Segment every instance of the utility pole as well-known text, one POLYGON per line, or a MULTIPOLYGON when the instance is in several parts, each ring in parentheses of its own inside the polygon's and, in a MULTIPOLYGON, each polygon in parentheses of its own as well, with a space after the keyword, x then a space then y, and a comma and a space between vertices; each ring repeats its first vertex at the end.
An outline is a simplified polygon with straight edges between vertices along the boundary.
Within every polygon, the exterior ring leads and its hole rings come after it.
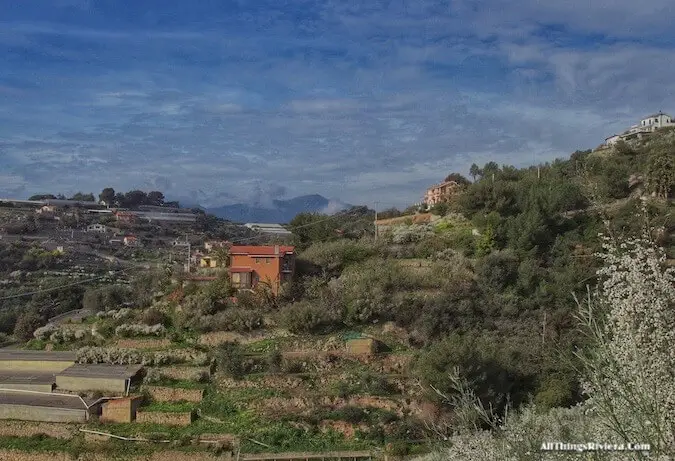
POLYGON ((191 272, 190 271, 190 265, 191 252, 191 248, 187 234, 186 235, 186 240, 188 252, 187 253, 187 263, 186 267, 187 269, 187 273, 191 272))
POLYGON ((377 241, 378 237, 378 225, 377 227, 378 212, 377 210, 379 203, 377 200, 375 203, 375 218, 374 222, 375 230, 375 241, 377 241))
POLYGON ((546 345, 545 344, 546 325, 546 312, 544 312, 543 326, 542 333, 542 346, 546 345))

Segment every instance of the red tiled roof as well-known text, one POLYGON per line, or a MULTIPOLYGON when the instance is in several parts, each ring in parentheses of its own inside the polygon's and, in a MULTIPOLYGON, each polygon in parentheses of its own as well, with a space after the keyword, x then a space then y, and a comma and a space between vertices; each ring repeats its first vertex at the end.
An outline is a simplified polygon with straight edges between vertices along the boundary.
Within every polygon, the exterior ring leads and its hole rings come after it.
MULTIPOLYGON (((275 256, 275 246, 271 245, 266 246, 232 246, 229 252, 231 255, 238 254, 245 254, 253 256, 275 256)), ((288 253, 294 253, 294 246, 279 246, 279 255, 282 256, 288 253)))
POLYGON ((230 267, 229 270, 232 273, 243 273, 252 272, 253 270, 252 268, 246 267, 230 267))

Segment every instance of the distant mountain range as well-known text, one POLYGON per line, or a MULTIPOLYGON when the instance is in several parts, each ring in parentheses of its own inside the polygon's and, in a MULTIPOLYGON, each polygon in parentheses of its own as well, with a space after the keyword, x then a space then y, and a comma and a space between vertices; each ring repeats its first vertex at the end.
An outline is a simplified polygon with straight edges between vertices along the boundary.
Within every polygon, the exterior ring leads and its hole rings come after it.
POLYGON ((297 215, 304 212, 332 214, 345 209, 351 208, 353 206, 337 200, 331 200, 317 194, 301 196, 285 200, 273 200, 270 205, 253 204, 253 205, 240 203, 211 208, 206 208, 206 212, 214 215, 220 218, 242 223, 254 222, 263 223, 277 223, 284 224, 289 222, 297 215))

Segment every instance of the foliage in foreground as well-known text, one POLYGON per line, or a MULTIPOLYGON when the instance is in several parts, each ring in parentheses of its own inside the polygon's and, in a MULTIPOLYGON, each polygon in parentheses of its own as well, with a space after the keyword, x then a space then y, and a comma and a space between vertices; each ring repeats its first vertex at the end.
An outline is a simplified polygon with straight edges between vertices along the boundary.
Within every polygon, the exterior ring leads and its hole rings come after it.
MULTIPOLYGON (((594 296, 590 296, 581 311, 582 326, 592 339, 590 350, 579 354, 584 367, 579 372, 588 400, 570 409, 554 409, 543 413, 531 405, 502 419, 494 417, 458 379, 459 396, 447 396, 457 407, 456 414, 467 416, 454 432, 448 445, 423 460, 533 460, 542 458, 542 442, 582 443, 591 442, 626 444, 641 443, 650 445, 649 459, 671 459, 675 452, 675 408, 674 404, 675 374, 672 349, 668 345, 672 345, 675 293, 672 271, 663 267, 665 256, 648 241, 635 239, 617 245, 608 240, 602 255, 605 265, 598 272, 602 282, 594 296), (488 421, 491 431, 477 431, 479 420, 488 421)), ((646 452, 599 451, 573 455, 578 459, 646 459, 646 452)), ((546 459, 569 459, 570 453, 552 452, 546 454, 546 459)))

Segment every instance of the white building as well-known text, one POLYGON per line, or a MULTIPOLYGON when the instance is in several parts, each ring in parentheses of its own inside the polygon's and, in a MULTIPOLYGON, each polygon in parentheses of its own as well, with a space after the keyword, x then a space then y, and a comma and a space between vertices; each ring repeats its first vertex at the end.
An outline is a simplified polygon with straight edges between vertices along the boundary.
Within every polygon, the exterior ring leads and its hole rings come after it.
POLYGON ((104 233, 108 232, 108 228, 105 225, 101 224, 94 224, 87 226, 86 231, 86 232, 103 233, 104 233))
POLYGON ((279 224, 257 223, 246 223, 245 226, 252 230, 257 231, 261 233, 268 234, 283 236, 291 236, 293 233, 279 224))
POLYGON ((652 133, 661 128, 670 127, 675 127, 675 122, 670 115, 662 112, 661 112, 642 118, 638 124, 632 126, 621 134, 615 134, 605 139, 605 145, 612 146, 621 141, 625 141, 644 138, 643 137, 652 133))

